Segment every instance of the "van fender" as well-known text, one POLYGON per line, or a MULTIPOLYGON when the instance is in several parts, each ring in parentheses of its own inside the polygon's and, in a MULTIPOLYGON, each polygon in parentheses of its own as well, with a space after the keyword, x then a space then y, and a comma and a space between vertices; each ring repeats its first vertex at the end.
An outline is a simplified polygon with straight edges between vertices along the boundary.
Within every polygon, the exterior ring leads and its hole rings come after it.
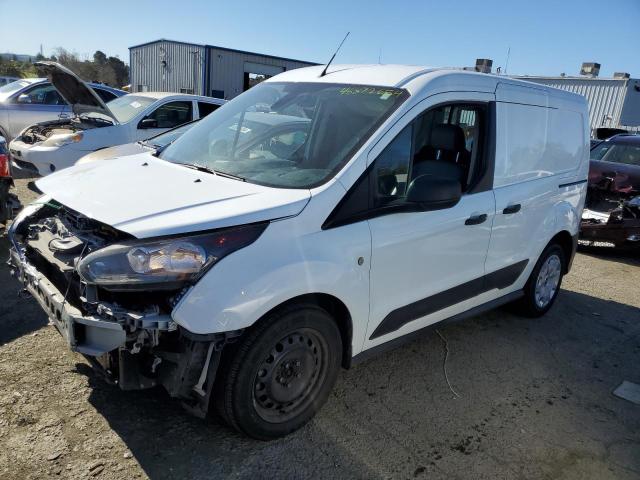
POLYGON ((580 217, 577 206, 573 201, 562 198, 555 202, 544 222, 547 228, 545 228, 536 235, 536 245, 525 275, 519 280, 523 287, 540 256, 555 236, 564 231, 568 232, 571 237, 575 237, 578 233, 580 221, 580 217))
POLYGON ((335 229, 302 231, 305 227, 293 218, 271 223, 259 239, 251 245, 229 255, 213 266, 209 272, 182 297, 172 312, 172 318, 176 323, 195 334, 210 334, 249 328, 268 312, 291 299, 308 294, 326 294, 337 298, 346 306, 353 321, 352 350, 354 355, 360 351, 364 340, 369 312, 369 287, 370 231, 365 221, 335 229))

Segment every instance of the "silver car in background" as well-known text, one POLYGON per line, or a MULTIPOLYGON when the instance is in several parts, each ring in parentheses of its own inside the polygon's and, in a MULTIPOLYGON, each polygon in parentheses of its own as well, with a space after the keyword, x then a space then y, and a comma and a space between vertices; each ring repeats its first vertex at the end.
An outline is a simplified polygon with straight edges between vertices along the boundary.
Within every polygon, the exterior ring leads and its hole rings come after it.
MULTIPOLYGON (((0 87, 0 133, 8 142, 17 136, 26 127, 40 122, 68 118, 73 116, 72 110, 55 88, 46 78, 28 78, 17 80, 0 87)), ((101 84, 87 83, 105 103, 128 93, 123 91, 101 84)))
POLYGON ((0 76, 0 87, 12 82, 13 82, 20 79, 16 77, 14 77, 4 76, 0 76))

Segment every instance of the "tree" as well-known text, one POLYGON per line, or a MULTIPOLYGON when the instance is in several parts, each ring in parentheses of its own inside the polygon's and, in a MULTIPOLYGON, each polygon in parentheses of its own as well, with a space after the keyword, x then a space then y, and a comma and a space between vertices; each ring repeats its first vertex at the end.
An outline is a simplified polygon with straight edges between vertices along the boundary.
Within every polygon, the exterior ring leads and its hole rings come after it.
POLYGON ((129 83, 129 68, 123 61, 116 57, 110 56, 108 59, 108 64, 112 69, 114 73, 116 83, 119 88, 129 83))
POLYGON ((101 65, 105 65, 107 62, 107 56, 101 51, 99 50, 95 52, 93 56, 93 60, 96 64, 101 65))

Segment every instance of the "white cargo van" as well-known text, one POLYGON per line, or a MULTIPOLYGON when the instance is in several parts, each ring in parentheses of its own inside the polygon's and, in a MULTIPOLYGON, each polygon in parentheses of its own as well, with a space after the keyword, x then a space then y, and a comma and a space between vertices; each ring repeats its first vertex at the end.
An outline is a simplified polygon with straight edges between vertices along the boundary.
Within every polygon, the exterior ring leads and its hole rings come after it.
POLYGON ((36 182, 46 195, 23 211, 11 228, 11 259, 16 275, 45 309, 72 349, 88 356, 125 390, 161 384, 195 414, 204 416, 212 404, 230 425, 256 438, 269 439, 292 432, 310 419, 326 400, 342 365, 346 368, 442 320, 466 317, 511 301, 528 316, 543 315, 553 304, 573 257, 586 188, 589 147, 587 103, 582 96, 503 77, 446 69, 378 65, 370 66, 333 66, 325 76, 321 66, 294 70, 265 81, 209 115, 163 151, 68 168, 36 182))

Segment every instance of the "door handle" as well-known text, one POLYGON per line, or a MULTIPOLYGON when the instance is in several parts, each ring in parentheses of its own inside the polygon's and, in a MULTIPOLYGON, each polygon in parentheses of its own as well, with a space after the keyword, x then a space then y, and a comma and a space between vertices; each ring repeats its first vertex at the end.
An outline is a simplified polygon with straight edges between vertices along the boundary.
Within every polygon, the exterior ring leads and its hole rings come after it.
POLYGON ((519 212, 521 209, 521 204, 513 204, 504 208, 502 213, 505 214, 513 214, 519 212))
POLYGON ((474 215, 465 220, 465 225, 477 225, 482 223, 486 221, 487 219, 487 214, 480 214, 478 215, 474 215))

